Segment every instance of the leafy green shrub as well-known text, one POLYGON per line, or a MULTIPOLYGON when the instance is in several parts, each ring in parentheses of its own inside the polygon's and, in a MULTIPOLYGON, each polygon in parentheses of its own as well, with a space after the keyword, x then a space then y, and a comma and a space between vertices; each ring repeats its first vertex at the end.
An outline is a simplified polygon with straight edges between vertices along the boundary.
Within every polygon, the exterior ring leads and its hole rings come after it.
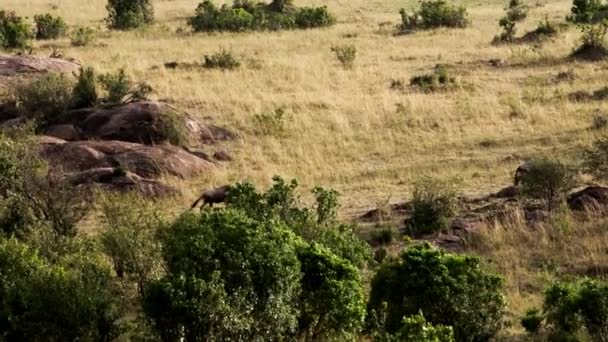
POLYGON ((256 114, 254 117, 255 129, 258 134, 269 135, 277 135, 282 133, 285 129, 285 119, 284 121, 285 114, 285 110, 282 108, 278 108, 271 112, 263 113, 256 114))
POLYGON ((494 38, 494 42, 511 42, 515 36, 516 30, 516 23, 522 21, 527 17, 528 11, 528 7, 520 0, 509 0, 508 9, 507 7, 506 15, 499 20, 499 26, 502 27, 503 31, 502 33, 494 38))
POLYGON ((388 252, 386 248, 385 247, 381 247, 377 249, 376 249, 373 254, 373 258, 377 263, 381 263, 387 258, 388 254, 388 252))
POLYGON ((106 21, 109 27, 113 29, 126 30, 136 28, 153 22, 154 18, 154 9, 150 0, 108 0, 106 7, 108 14, 106 21))
POLYGON ((412 234, 427 234, 447 229, 449 225, 449 218, 455 215, 457 208, 457 195, 454 184, 449 181, 438 180, 426 177, 419 180, 415 186, 412 202, 412 214, 408 222, 408 227, 412 234))
POLYGON ((8 341, 24 340, 29 341, 51 340, 60 341, 90 340, 107 341, 117 338, 121 333, 121 327, 119 323, 123 310, 120 297, 114 291, 109 269, 103 260, 91 254, 80 253, 76 255, 67 255, 52 263, 40 257, 37 251, 13 239, 0 238, 0 292, 0 334, 8 341))
POLYGON ((409 32, 421 29, 432 29, 441 27, 456 28, 463 28, 469 25, 468 14, 465 8, 451 5, 445 0, 422 0, 419 9, 411 14, 408 14, 404 9, 400 9, 401 21, 397 28, 402 32, 409 32))
POLYGON ((241 61, 234 56, 231 51, 221 49, 220 51, 211 55, 205 55, 204 60, 203 67, 210 69, 216 68, 224 70, 230 70, 235 69, 241 66, 241 61))
POLYGON ((77 47, 81 47, 90 45, 94 43, 97 38, 97 32, 94 28, 88 27, 77 27, 70 33, 70 37, 71 45, 77 47))
POLYGON ((31 80, 18 82, 14 84, 12 91, 17 103, 18 109, 24 113, 28 118, 33 119, 40 125, 44 126, 52 123, 69 108, 72 101, 72 95, 73 85, 72 81, 63 74, 50 72, 31 80))
POLYGON ((440 325, 433 325, 427 322, 421 311, 419 314, 408 317, 404 317, 402 327, 397 332, 394 337, 388 339, 395 342, 402 341, 433 342, 455 342, 453 330, 452 327, 440 325))
POLYGON ((110 106, 138 101, 147 100, 148 97, 153 90, 147 83, 143 82, 135 83, 128 77, 123 69, 119 69, 116 73, 109 73, 101 75, 98 78, 102 88, 106 91, 107 95, 102 100, 104 105, 110 106))
POLYGON ((104 252, 112 261, 116 273, 120 278, 131 277, 137 282, 139 291, 143 295, 143 285, 151 279, 160 267, 160 247, 155 235, 157 229, 163 225, 163 220, 159 209, 152 202, 148 201, 137 195, 115 195, 107 194, 100 203, 101 220, 105 229, 100 234, 101 243, 104 252))
POLYGON ((572 55, 578 58, 590 60, 598 60, 605 59, 608 55, 608 47, 606 46, 605 37, 608 32, 608 22, 603 22, 595 25, 581 25, 580 28, 582 32, 581 41, 581 45, 575 49, 572 55))
POLYGON ((82 67, 77 77, 77 81, 72 90, 72 106, 75 108, 81 108, 92 107, 96 105, 98 101, 97 81, 95 71, 92 67, 82 67))
POLYGON ((566 337, 570 340, 582 340, 603 341, 608 334, 608 300, 608 284, 601 280, 583 279, 578 281, 566 282, 557 282, 551 285, 545 292, 543 309, 546 319, 546 325, 553 335, 566 337), (590 338, 579 338, 587 334, 590 338))
POLYGON ((378 230, 374 230, 371 235, 370 239, 370 243, 374 246, 383 245, 389 245, 393 242, 395 235, 395 233, 391 227, 385 227, 378 230))
POLYGON ((331 51, 334 52, 337 58, 342 64, 346 68, 350 69, 354 66, 354 62, 356 58, 357 50, 355 46, 351 45, 344 45, 342 46, 335 46, 331 48, 331 51))
MULTIPOLYGON (((486 341, 496 334, 501 326, 506 303, 502 294, 503 282, 500 277, 485 270, 481 265, 479 257, 453 254, 432 247, 428 244, 412 245, 403 251, 399 259, 391 260, 382 264, 372 280, 370 298, 368 304, 368 316, 373 330, 374 325, 392 336, 403 327, 403 318, 412 316, 422 312, 430 324, 452 326, 456 341, 486 341)), ((441 328, 442 336, 448 333, 445 328, 441 328)))
POLYGON ((229 339, 276 340, 295 330, 297 323, 297 308, 293 305, 297 300, 299 286, 300 268, 297 256, 297 238, 284 224, 253 220, 237 211, 224 210, 212 212, 204 212, 199 216, 188 214, 181 217, 162 235, 163 253, 169 274, 157 281, 152 281, 144 292, 144 309, 165 341, 168 336, 162 336, 171 333, 173 338, 183 337, 187 340, 225 340, 229 339))
POLYGON ((432 73, 415 76, 410 79, 410 86, 418 89, 424 92, 432 92, 445 90, 449 90, 455 88, 457 84, 455 77, 451 76, 448 70, 445 66, 441 65, 437 65, 432 73))
POLYGON ((573 5, 571 9, 571 16, 567 16, 567 20, 577 23, 589 23, 593 22, 597 13, 603 11, 608 10, 608 5, 602 3, 602 0, 573 0, 573 5))
POLYGON ((527 163, 528 169, 521 177, 521 193, 527 197, 542 200, 550 212, 554 209, 564 200, 567 193, 574 185, 574 173, 572 169, 560 161, 543 158, 531 160, 527 163))
POLYGON ((36 39, 55 39, 65 35, 67 29, 67 25, 61 17, 54 17, 49 13, 42 15, 35 15, 34 19, 36 27, 36 39))
POLYGON ((232 6, 225 5, 218 7, 210 0, 205 0, 198 5, 194 16, 189 19, 188 23, 196 32, 209 31, 228 31, 239 32, 253 30, 278 30, 299 28, 303 29, 333 25, 336 21, 334 17, 325 6, 321 7, 314 7, 296 8, 291 3, 280 0, 274 0, 268 6, 261 3, 257 4, 247 1, 235 0, 232 6))
POLYGON ((522 326, 528 333, 533 334, 537 334, 540 329, 542 325, 544 319, 541 314, 539 309, 533 308, 526 311, 525 315, 520 321, 522 326))
POLYGON ((17 16, 15 12, 11 11, 0 10, 0 47, 4 49, 24 49, 30 46, 30 42, 33 37, 33 31, 29 23, 27 23, 22 17, 17 16))
POLYGON ((330 26, 336 23, 336 19, 328 10, 326 6, 320 7, 305 7, 297 11, 295 17, 295 23, 296 27, 303 29, 313 28, 318 27, 323 27, 330 26))

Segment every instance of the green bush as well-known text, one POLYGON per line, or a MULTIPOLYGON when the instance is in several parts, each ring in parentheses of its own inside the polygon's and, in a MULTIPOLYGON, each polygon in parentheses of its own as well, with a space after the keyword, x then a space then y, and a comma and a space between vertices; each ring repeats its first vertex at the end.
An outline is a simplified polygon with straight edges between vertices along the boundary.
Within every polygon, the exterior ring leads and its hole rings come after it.
POLYGON ((593 25, 581 25, 580 28, 582 32, 581 41, 581 45, 574 50, 573 55, 574 57, 578 57, 583 59, 596 60, 605 59, 608 55, 608 49, 605 38, 608 31, 608 22, 603 22, 593 25))
POLYGON ((570 340, 580 340, 603 341, 608 334, 608 300, 608 284, 602 280, 583 279, 578 281, 566 282, 557 282, 551 285, 545 292, 543 309, 546 319, 546 325, 553 335, 566 337, 570 340), (592 338, 584 338, 585 334, 592 338))
POLYGON ((303 29, 333 25, 336 21, 332 14, 330 14, 326 7, 315 7, 296 8, 289 2, 274 0, 268 6, 262 3, 254 4, 248 1, 235 0, 232 6, 225 5, 218 7, 210 0, 205 0, 198 5, 194 16, 187 21, 195 32, 210 31, 229 31, 238 32, 254 30, 279 30, 299 28, 303 29))
POLYGON ((356 58, 357 50, 355 46, 351 45, 344 45, 342 46, 335 46, 331 48, 331 51, 334 52, 337 58, 342 64, 345 68, 349 69, 354 66, 354 62, 356 58))
POLYGON ((139 292, 143 295, 144 284, 151 279, 160 269, 160 247, 155 235, 158 228, 163 226, 163 220, 159 208, 153 203, 137 195, 118 195, 106 194, 100 202, 101 221, 103 225, 103 230, 100 234, 101 245, 105 254, 109 257, 113 264, 114 270, 119 278, 129 277, 134 279, 138 285, 139 292))
POLYGON ((538 199, 543 201, 549 211, 551 211, 559 206, 565 198, 567 194, 574 186, 574 178, 575 174, 572 169, 560 161, 543 158, 528 161, 528 171, 521 176, 521 193, 528 198, 538 199))
POLYGON ((374 230, 371 235, 370 239, 370 243, 374 246, 379 246, 390 245, 393 241, 395 237, 395 233, 391 227, 387 227, 381 228, 378 230, 374 230))
POLYGON ((422 312, 416 315, 408 317, 404 317, 402 327, 397 332, 392 340, 395 342, 404 341, 429 342, 455 342, 453 329, 448 326, 428 324, 422 312))
POLYGON ((450 181, 446 181, 425 177, 418 181, 414 190, 412 202, 412 214, 408 222, 408 227, 412 234, 428 234, 447 229, 449 226, 449 218, 455 215, 457 208, 457 193, 454 185, 450 181))
POLYGON ((228 70, 235 69, 241 66, 241 61, 233 55, 231 51, 221 49, 220 51, 211 55, 205 55, 204 60, 203 67, 206 68, 211 69, 215 68, 224 70, 228 70))
MULTIPOLYGON (((382 264, 372 280, 370 298, 368 304, 368 316, 370 328, 392 335, 398 332, 403 326, 403 318, 412 316, 422 312, 430 324, 452 326, 456 341, 488 341, 500 330, 505 309, 505 300, 503 294, 503 282, 500 277, 485 270, 481 265, 479 257, 453 254, 431 247, 428 243, 409 247, 403 251, 399 259, 390 260, 382 264)), ((448 331, 443 329, 443 335, 448 331)))
POLYGON ((98 101, 97 80, 95 70, 91 67, 82 67, 77 77, 77 81, 72 90, 72 107, 79 108, 94 107, 98 101))
POLYGON ((135 83, 128 77, 123 69, 119 69, 116 73, 109 73, 98 76, 98 80, 102 88, 106 91, 107 95, 102 100, 102 104, 109 106, 145 100, 147 100, 149 95, 153 90, 147 83, 143 82, 135 83))
POLYGON ((533 334, 538 333, 542 325, 544 319, 541 314, 539 309, 534 308, 526 311, 525 315, 520 322, 522 326, 528 333, 533 334))
POLYGON ((431 73, 415 76, 410 79, 410 86, 420 90, 424 92, 432 92, 439 91, 454 89, 457 85, 456 79, 451 75, 446 67, 442 65, 437 65, 431 73))
POLYGON ((46 14, 42 15, 35 15, 34 19, 36 27, 36 39, 44 40, 47 39, 55 39, 64 36, 67 30, 67 25, 61 17, 54 17, 50 14, 46 14))
POLYGON ((51 124, 57 120, 70 106, 72 102, 72 96, 73 84, 72 80, 62 74, 50 72, 34 79, 15 83, 12 88, 13 95, 17 103, 18 109, 23 112, 25 116, 36 121, 39 125, 44 126, 51 124))
POLYGON ((509 0, 508 9, 507 7, 506 15, 499 20, 499 26, 502 27, 503 31, 502 33, 494 38, 494 42, 511 42, 515 36, 516 30, 516 23, 522 21, 527 17, 528 11, 528 7, 520 0, 509 0))
POLYGON ((29 47, 33 36, 33 31, 29 23, 27 23, 22 17, 17 16, 15 12, 11 11, 0 10, 0 47, 7 50, 14 49, 24 49, 29 47))
POLYGON ((97 38, 97 32, 94 28, 88 27, 77 27, 70 33, 70 37, 71 45, 77 47, 89 46, 94 43, 97 38))
POLYGON ((37 251, 15 240, 0 238, 0 309, 0 335, 8 341, 40 341, 45 340, 64 341, 87 340, 108 341, 117 338, 122 332, 119 320, 124 312, 120 297, 114 291, 109 269, 103 261, 91 254, 67 255, 52 263, 40 257, 37 251))
POLYGON ((108 0, 106 7, 108 14, 106 21, 109 27, 113 29, 126 30, 136 28, 154 22, 154 9, 150 0, 108 0))
POLYGON ((571 9, 571 16, 567 16, 567 20, 577 23, 590 23, 594 21, 597 13, 603 11, 608 10, 608 5, 604 4, 601 0, 573 0, 573 5, 571 9))
POLYGON ((441 27, 456 28, 463 28, 469 25, 468 14, 464 7, 459 7, 448 4, 446 0, 422 0, 419 9, 411 14, 408 14, 404 9, 400 9, 401 21, 397 28, 402 32, 409 32, 421 29, 432 29, 441 27))
POLYGON ((285 130, 285 110, 282 108, 278 108, 271 112, 261 113, 255 114, 254 118, 254 122, 255 128, 256 133, 263 135, 278 135, 282 134, 285 130))

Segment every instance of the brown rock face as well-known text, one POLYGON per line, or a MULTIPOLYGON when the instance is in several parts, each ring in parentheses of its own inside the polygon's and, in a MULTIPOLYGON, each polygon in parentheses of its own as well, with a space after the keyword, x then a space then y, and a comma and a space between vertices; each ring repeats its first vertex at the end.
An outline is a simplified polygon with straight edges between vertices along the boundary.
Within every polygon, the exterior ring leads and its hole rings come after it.
POLYGON ((604 206, 608 205, 608 188, 604 187, 596 186, 592 186, 584 189, 580 191, 574 193, 569 196, 567 201, 569 206, 572 210, 599 210, 604 206))
POLYGON ((59 139, 41 138, 42 142, 39 146, 41 156, 54 166, 60 166, 67 172, 80 172, 92 169, 115 167, 132 172, 142 177, 159 177, 165 174, 185 178, 193 177, 214 168, 212 164, 189 153, 178 147, 167 145, 148 146, 139 144, 117 141, 84 141, 66 142, 59 139))
POLYGON ((52 58, 32 56, 0 56, 0 76, 10 77, 20 74, 29 73, 52 72, 64 72, 66 73, 75 71, 80 68, 80 64, 72 61, 56 58, 52 58))

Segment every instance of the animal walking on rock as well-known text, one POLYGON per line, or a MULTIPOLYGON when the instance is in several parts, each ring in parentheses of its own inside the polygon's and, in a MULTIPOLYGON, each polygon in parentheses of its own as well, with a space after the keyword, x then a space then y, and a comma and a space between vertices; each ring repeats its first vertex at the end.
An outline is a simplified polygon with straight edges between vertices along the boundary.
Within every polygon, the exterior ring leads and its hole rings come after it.
POLYGON ((225 185, 220 187, 206 191, 192 204, 191 209, 194 209, 198 205, 200 201, 204 201, 200 209, 202 210, 207 203, 212 208, 213 204, 226 202, 225 201, 230 189, 230 185, 225 185))

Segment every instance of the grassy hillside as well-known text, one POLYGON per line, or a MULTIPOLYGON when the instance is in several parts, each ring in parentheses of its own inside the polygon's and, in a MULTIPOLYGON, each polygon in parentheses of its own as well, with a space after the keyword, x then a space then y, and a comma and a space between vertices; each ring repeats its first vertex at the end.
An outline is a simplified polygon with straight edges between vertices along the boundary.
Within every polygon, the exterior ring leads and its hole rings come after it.
MULTIPOLYGON (((232 128, 240 134, 237 140, 210 147, 229 151, 234 160, 213 173, 185 183, 176 181, 184 194, 173 209, 181 211, 206 188, 246 179, 262 187, 270 183, 272 175, 297 178, 306 190, 318 185, 336 188, 341 194, 341 216, 348 220, 384 202, 393 202, 411 197, 412 183, 422 175, 460 179, 462 192, 471 196, 495 191, 511 183, 514 169, 526 158, 543 154, 572 160, 602 132, 590 129, 594 116, 606 112, 608 105, 602 101, 571 102, 567 95, 578 90, 591 91, 604 87, 608 74, 607 63, 574 62, 567 57, 579 43, 580 33, 575 25, 565 26, 556 38, 539 45, 527 44, 491 45, 492 38, 499 33, 498 20, 504 13, 505 1, 460 1, 468 8, 472 25, 462 30, 442 29, 394 36, 400 8, 411 9, 418 4, 413 0, 338 0, 324 1, 296 0, 297 5, 327 5, 338 19, 337 25, 323 29, 270 32, 193 34, 185 22, 194 13, 198 0, 155 0, 156 23, 148 28, 125 32, 106 30, 103 21, 106 14, 104 0, 2 0, 2 6, 28 16, 47 12, 64 17, 68 24, 98 26, 102 29, 96 46, 72 47, 68 38, 35 43, 33 53, 48 56, 54 48, 102 72, 123 68, 136 79, 148 81, 155 91, 154 98, 169 100, 197 117, 232 128), (460 86, 453 91, 425 93, 408 88, 410 77, 432 71, 436 64, 446 64, 460 86), (164 62, 197 63, 221 49, 228 49, 245 61, 241 68, 230 71, 189 68, 165 69, 164 62), (283 108, 285 129, 282 134, 261 134, 256 131, 256 115, 283 108), (344 70, 330 48, 350 43, 358 49, 354 68, 344 70), (558 74, 566 72, 574 76, 571 80, 559 81, 558 74), (402 81, 405 89, 391 89, 392 81, 402 81), (489 60, 504 60, 504 64, 494 67, 489 60)), ((602 274, 606 259, 604 223, 580 222, 567 215, 553 218, 544 229, 529 231, 519 222, 485 231, 473 238, 469 250, 481 255, 506 277, 512 322, 532 304, 540 304, 543 285, 557 274, 602 274)), ((531 2, 530 16, 518 28, 519 35, 535 28, 540 20, 563 22, 571 7, 570 0, 542 1, 531 2)), ((508 339, 522 331, 517 327, 507 330, 508 339)))

